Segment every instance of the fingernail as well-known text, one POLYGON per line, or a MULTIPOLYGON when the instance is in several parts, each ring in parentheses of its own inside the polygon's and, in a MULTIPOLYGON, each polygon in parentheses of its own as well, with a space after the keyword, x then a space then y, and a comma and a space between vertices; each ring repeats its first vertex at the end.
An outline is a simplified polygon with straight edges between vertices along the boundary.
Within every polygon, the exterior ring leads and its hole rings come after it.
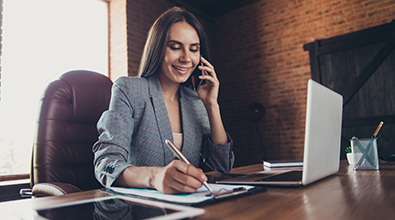
POLYGON ((201 177, 201 181, 207 181, 209 179, 206 177, 207 176, 203 174, 201 177))

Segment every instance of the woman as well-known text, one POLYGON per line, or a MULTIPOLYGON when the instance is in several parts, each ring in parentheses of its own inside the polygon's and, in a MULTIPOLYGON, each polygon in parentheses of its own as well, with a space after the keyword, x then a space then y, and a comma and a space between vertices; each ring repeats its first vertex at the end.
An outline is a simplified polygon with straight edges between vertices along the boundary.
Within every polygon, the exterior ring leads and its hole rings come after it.
POLYGON ((99 139, 93 148, 95 155, 95 176, 106 187, 114 185, 118 186, 142 188, 154 188, 166 194, 185 193, 192 193, 202 186, 202 181, 208 181, 201 169, 196 168, 199 164, 200 154, 212 168, 218 172, 225 173, 229 172, 233 165, 234 158, 232 150, 232 141, 225 131, 221 119, 219 106, 217 102, 219 83, 213 67, 204 57, 208 57, 207 44, 202 26, 194 16, 185 10, 175 7, 162 14, 156 21, 150 29, 140 65, 139 72, 139 77, 121 77, 113 84, 112 95, 109 110, 104 112, 98 123, 99 139), (174 160, 174 155, 163 142, 167 139, 172 140, 193 165, 188 165, 178 160, 174 160), (198 78, 206 82, 196 92, 185 86, 194 82, 193 76, 203 71, 207 74, 198 78))

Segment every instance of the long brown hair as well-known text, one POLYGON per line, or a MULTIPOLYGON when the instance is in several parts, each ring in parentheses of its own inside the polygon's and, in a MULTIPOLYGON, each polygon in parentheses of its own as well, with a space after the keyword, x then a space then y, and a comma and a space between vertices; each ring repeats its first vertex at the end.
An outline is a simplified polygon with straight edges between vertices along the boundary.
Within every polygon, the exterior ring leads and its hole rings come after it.
MULTIPOLYGON (((178 22, 185 22, 192 26, 196 31, 198 35, 200 42, 200 53, 205 59, 209 60, 208 44, 207 43, 205 33, 202 26, 196 17, 184 9, 177 7, 173 7, 164 13, 157 19, 149 30, 147 40, 145 45, 138 72, 138 77, 148 77, 157 72, 163 60, 164 55, 166 46, 169 39, 169 33, 172 25, 178 22)), ((194 74, 198 74, 199 70, 196 67, 194 74)))

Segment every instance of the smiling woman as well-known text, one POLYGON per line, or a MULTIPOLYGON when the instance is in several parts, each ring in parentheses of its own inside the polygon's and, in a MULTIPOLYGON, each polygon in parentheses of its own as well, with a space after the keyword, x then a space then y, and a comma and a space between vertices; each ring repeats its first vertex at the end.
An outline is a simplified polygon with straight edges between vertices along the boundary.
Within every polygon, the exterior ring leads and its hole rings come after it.
POLYGON ((18 1, 4 1, 3 10, 2 38, 1 76, 0 127, 0 175, 6 174, 29 173, 32 142, 37 118, 38 103, 42 92, 48 84, 69 70, 78 69, 92 70, 107 75, 108 70, 107 7, 106 2, 99 0, 64 0, 60 1, 46 0, 20 0, 18 1))
POLYGON ((208 58, 207 42, 203 28, 197 18, 189 12, 182 8, 174 7, 162 14, 150 28, 140 63, 139 77, 121 77, 114 82, 109 109, 103 113, 97 125, 100 134, 98 142, 94 145, 93 150, 95 154, 95 176, 103 186, 108 187, 114 185, 127 187, 148 188, 154 188, 163 193, 169 194, 194 192, 208 180, 202 170, 197 168, 201 157, 205 158, 205 162, 216 171, 222 173, 228 173, 233 166, 234 158, 232 149, 233 141, 226 132, 221 119, 218 99, 219 81, 213 67, 208 58), (174 154, 166 145, 166 140, 174 142, 190 163, 174 160, 174 154), (192 77, 195 72, 199 74, 199 79, 207 81, 196 92, 185 84, 192 77), (202 70, 208 74, 201 75, 202 70), (204 66, 198 64, 203 62, 204 66))

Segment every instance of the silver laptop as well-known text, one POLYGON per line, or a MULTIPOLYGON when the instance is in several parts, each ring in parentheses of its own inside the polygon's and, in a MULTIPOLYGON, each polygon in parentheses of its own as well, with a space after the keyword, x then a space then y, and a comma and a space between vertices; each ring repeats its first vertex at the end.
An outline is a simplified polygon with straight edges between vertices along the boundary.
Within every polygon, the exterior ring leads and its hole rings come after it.
POLYGON ((305 130, 304 152, 303 163, 303 170, 273 170, 263 171, 248 175, 244 175, 227 179, 216 181, 217 183, 240 184, 269 185, 276 185, 291 186, 306 185, 337 172, 339 168, 341 134, 343 102, 343 97, 337 93, 310 79, 308 83, 308 87, 305 130))

